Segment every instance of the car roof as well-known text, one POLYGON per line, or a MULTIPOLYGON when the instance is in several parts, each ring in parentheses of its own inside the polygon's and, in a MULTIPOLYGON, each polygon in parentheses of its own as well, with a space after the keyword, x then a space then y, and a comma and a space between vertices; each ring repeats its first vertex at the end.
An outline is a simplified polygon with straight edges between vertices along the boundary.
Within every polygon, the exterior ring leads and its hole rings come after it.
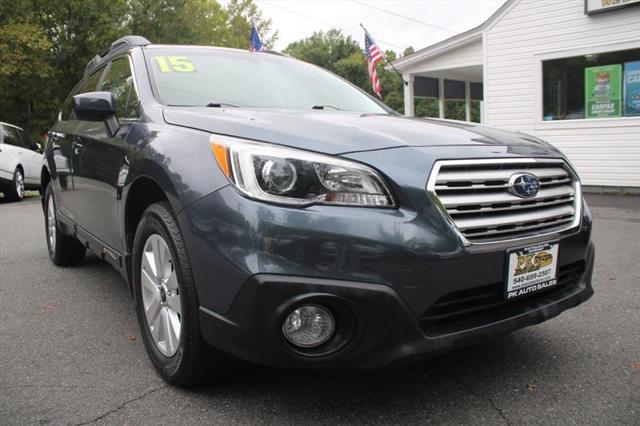
POLYGON ((220 51, 227 52, 234 52, 250 54, 255 53, 262 53, 271 54, 279 56, 288 57, 288 55, 282 53, 277 51, 267 49, 257 52, 252 52, 248 50, 244 49, 233 48, 216 46, 206 45, 189 45, 167 44, 151 44, 145 46, 144 45, 145 49, 168 48, 187 49, 207 49, 220 51))
POLYGON ((4 125, 6 126, 13 127, 22 131, 24 131, 23 128, 20 127, 12 124, 0 121, 0 125, 4 125))
POLYGON ((144 37, 132 35, 134 36, 125 36, 113 42, 109 47, 92 58, 85 68, 84 74, 86 75, 97 69, 107 62, 115 56, 120 53, 131 50, 132 48, 149 45, 152 43, 144 37))
MULTIPOLYGON (((143 37, 134 35, 120 38, 112 43, 109 47, 90 60, 85 69, 84 75, 86 75, 99 68, 117 55, 137 47, 142 47, 151 49, 158 48, 178 48, 182 49, 187 48, 209 49, 221 51, 249 53, 247 50, 213 46, 201 45, 183 45, 161 44, 153 44, 147 39, 143 37)), ((264 50, 259 53, 263 53, 286 57, 287 55, 271 50, 264 50)))

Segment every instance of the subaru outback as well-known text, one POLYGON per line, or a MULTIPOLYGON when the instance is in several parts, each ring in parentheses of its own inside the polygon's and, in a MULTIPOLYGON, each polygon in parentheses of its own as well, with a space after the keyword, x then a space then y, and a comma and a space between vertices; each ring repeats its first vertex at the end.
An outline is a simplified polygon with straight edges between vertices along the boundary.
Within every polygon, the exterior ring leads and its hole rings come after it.
POLYGON ((70 94, 48 136, 41 175, 47 246, 55 265, 81 263, 87 248, 119 270, 131 289, 143 342, 154 366, 169 383, 187 385, 226 371, 235 359, 286 368, 379 368, 416 360, 545 321, 587 300, 593 294, 591 280, 594 258, 590 212, 582 196, 579 177, 569 161, 554 147, 532 136, 464 122, 402 117, 348 82, 320 68, 280 54, 198 46, 153 45, 142 37, 130 36, 117 41, 87 64, 84 76, 70 94))

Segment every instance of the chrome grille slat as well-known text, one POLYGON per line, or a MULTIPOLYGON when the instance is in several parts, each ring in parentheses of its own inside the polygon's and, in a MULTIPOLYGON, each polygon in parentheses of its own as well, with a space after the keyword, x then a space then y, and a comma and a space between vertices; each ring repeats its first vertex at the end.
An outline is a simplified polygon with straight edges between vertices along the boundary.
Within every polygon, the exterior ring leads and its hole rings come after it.
POLYGON ((504 191, 488 194, 469 194, 441 195, 440 200, 447 209, 453 207, 469 205, 479 205, 486 206, 498 203, 520 203, 565 196, 572 196, 576 193, 571 186, 563 186, 561 187, 554 187, 546 189, 541 189, 535 198, 527 199, 521 198, 504 191))
POLYGON ((454 219, 458 228, 463 231, 476 228, 496 228, 502 226, 512 225, 529 222, 535 222, 574 214, 574 210, 573 206, 569 205, 568 206, 554 207, 540 211, 519 213, 509 213, 496 215, 487 217, 471 218, 466 218, 454 219))
POLYGON ((565 218, 561 218, 555 221, 532 225, 526 225, 518 226, 512 229, 495 230, 491 230, 483 232, 474 233, 473 236, 477 238, 484 238, 499 235, 535 230, 543 228, 553 227, 571 222, 573 219, 572 215, 565 218))
POLYGON ((501 180, 507 182, 514 173, 525 171, 534 175, 540 179, 547 178, 565 178, 569 176, 567 170, 557 167, 556 168, 540 169, 529 169, 515 168, 495 170, 461 171, 442 172, 438 176, 436 184, 439 185, 451 182, 475 182, 496 181, 501 180))
MULTIPOLYGON (((438 185, 434 188, 438 191, 464 191, 475 190, 479 189, 482 190, 486 190, 505 189, 509 187, 508 183, 502 183, 494 185, 478 184, 474 184, 466 186, 454 186, 438 185)), ((541 187, 568 183, 572 183, 572 179, 568 178, 566 179, 562 179, 546 181, 541 181, 540 183, 541 187)))
POLYGON ((529 159, 495 159, 438 161, 434 167, 427 186, 428 192, 437 199, 438 206, 456 228, 460 235, 469 243, 488 243, 513 239, 520 239, 532 237, 542 234, 559 232, 578 225, 581 212, 581 193, 578 179, 563 160, 527 158, 529 159), (513 175, 519 173, 527 173, 535 175, 539 180, 541 190, 533 197, 523 198, 509 192, 510 186, 509 181, 513 175))
POLYGON ((542 200, 534 204, 525 204, 527 205, 517 204, 511 205, 507 207, 483 207, 479 209, 467 210, 459 210, 455 208, 448 209, 448 211, 452 216, 457 217, 457 215, 487 213, 505 211, 515 211, 538 208, 547 206, 571 203, 574 200, 573 196, 568 198, 564 198, 557 200, 552 199, 542 200))

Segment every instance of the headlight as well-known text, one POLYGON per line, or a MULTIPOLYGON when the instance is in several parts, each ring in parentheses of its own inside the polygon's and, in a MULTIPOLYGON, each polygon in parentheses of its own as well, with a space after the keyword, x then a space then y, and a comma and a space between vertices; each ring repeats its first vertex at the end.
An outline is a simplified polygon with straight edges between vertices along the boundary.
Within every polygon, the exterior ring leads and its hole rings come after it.
POLYGON ((216 159, 222 171, 240 191, 252 198, 277 203, 301 206, 313 204, 326 204, 383 207, 394 206, 393 198, 382 178, 372 169, 358 163, 304 151, 216 135, 212 135, 210 141, 216 159))

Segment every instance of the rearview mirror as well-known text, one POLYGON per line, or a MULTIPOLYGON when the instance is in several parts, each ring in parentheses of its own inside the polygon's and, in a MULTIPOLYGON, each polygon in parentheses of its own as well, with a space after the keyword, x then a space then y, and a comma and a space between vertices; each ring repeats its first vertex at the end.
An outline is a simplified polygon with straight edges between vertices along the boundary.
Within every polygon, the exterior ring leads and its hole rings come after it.
POLYGON ((111 136, 115 135, 119 128, 119 124, 115 114, 115 100, 113 96, 110 92, 102 91, 96 92, 89 92, 73 96, 73 110, 76 116, 79 120, 96 121, 104 121, 111 136))
POLYGON ((109 92, 101 91, 103 92, 89 92, 73 96, 73 110, 76 116, 79 120, 96 121, 102 121, 115 114, 115 101, 112 94, 109 92))

